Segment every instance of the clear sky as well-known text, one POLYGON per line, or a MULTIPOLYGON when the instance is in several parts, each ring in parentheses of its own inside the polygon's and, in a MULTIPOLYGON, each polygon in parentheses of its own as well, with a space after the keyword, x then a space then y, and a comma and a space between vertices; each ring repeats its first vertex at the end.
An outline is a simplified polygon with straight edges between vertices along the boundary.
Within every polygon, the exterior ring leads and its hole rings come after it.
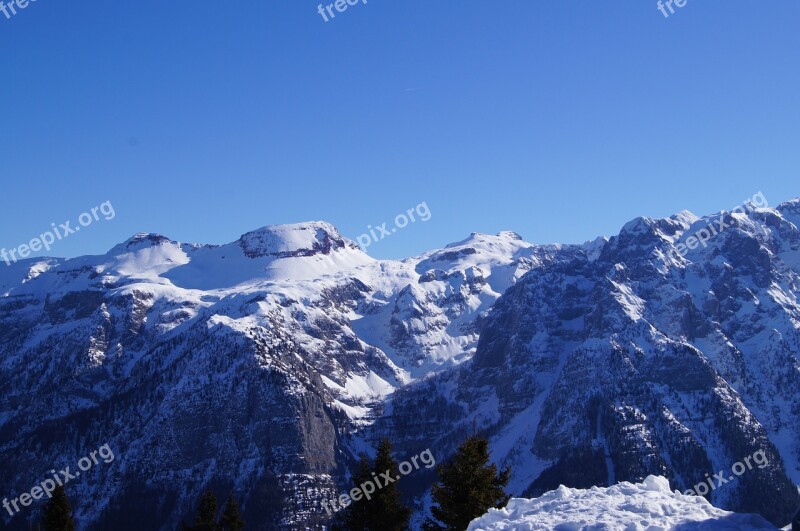
POLYGON ((686 208, 702 215, 732 207, 761 190, 772 205, 800 195, 800 4, 795 0, 690 0, 666 19, 652 0, 503 0, 373 0, 356 4, 326 23, 312 0, 239 0, 230 3, 199 0, 86 1, 38 0, 8 19, 0 12, 0 247, 14 248, 57 224, 110 200, 117 215, 53 245, 50 255, 101 254, 138 231, 157 232, 183 242, 226 243, 259 226, 313 220, 329 220, 351 239, 424 201, 433 216, 370 246, 369 253, 380 258, 403 257, 465 238, 471 232, 517 231, 528 241, 576 243, 617 232, 625 222, 639 215, 662 217, 686 208))

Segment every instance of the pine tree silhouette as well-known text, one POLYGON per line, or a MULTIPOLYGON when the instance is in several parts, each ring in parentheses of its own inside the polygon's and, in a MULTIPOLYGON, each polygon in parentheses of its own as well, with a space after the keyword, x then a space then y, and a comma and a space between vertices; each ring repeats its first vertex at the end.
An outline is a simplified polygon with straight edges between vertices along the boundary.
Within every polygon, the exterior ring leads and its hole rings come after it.
MULTIPOLYGON (((359 531, 367 530, 371 528, 371 521, 370 516, 373 511, 374 499, 368 500, 363 497, 357 501, 352 502, 345 510, 341 518, 341 524, 336 527, 338 530, 359 531)), ((353 487, 356 488, 368 481, 372 480, 370 460, 366 454, 361 454, 357 471, 353 478, 353 487)))
POLYGON ((374 466, 371 466, 370 461, 366 455, 362 454, 357 471, 353 478, 353 486, 360 489, 364 483, 370 482, 376 487, 368 500, 363 494, 357 501, 351 501, 350 505, 346 508, 343 515, 333 528, 337 530, 358 531, 405 531, 408 527, 411 511, 402 502, 397 486, 397 479, 399 475, 398 466, 392 455, 392 446, 389 440, 384 439, 378 447, 374 466), (389 483, 382 475, 388 472, 393 482, 389 483))
POLYGON ((439 483, 432 487, 432 496, 435 503, 431 511, 436 520, 427 519, 423 526, 426 531, 465 531, 470 521, 484 514, 491 508, 499 508, 505 506, 510 497, 505 493, 504 488, 509 482, 511 470, 507 468, 498 473, 496 465, 490 463, 488 440, 478 436, 472 436, 462 443, 454 457, 448 462, 438 466, 439 483))
POLYGON ((59 486, 52 492, 52 497, 45 506, 43 512, 43 521, 44 531, 74 531, 75 527, 75 523, 72 514, 72 510, 67 497, 64 486, 59 486))
POLYGON ((384 439, 379 445, 376 457, 374 471, 378 477, 387 472, 390 478, 396 481, 389 483, 385 477, 380 480, 383 486, 375 494, 374 515, 377 519, 375 526, 379 523, 380 527, 373 527, 373 531, 405 531, 408 527, 411 512, 401 500, 397 485, 400 476, 397 463, 392 456, 392 445, 388 439, 384 439))
POLYGON ((217 510, 217 500, 215 495, 210 491, 206 491, 202 496, 194 525, 191 529, 194 531, 218 531, 218 527, 216 518, 217 510))
POLYGON ((239 511, 238 505, 235 499, 232 491, 231 491, 225 505, 222 516, 220 517, 219 528, 222 531, 241 531, 246 527, 246 523, 242 518, 239 511))

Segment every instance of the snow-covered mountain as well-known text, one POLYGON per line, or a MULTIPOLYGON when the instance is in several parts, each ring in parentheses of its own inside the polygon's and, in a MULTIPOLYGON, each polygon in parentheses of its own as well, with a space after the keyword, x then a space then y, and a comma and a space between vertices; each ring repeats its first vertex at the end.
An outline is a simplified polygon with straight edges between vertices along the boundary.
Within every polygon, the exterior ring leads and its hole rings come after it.
MULTIPOLYGON (((674 249, 715 217, 700 219, 685 212, 664 220, 640 218, 626 225, 618 236, 581 245, 532 245, 513 233, 474 234, 462 241, 405 261, 373 260, 326 222, 264 227, 223 246, 184 244, 156 234, 139 234, 101 256, 22 261, 0 270, 0 491, 15 496, 41 481, 51 469, 70 464, 107 442, 117 455, 114 463, 95 467, 69 486, 70 497, 86 529, 170 529, 190 514, 203 489, 235 490, 253 529, 320 528, 328 517, 319 502, 337 492, 356 453, 387 434, 405 455, 431 447, 441 462, 466 434, 478 428, 490 435, 496 461, 514 466, 511 489, 515 495, 543 493, 565 477, 578 486, 642 479, 652 472, 670 477, 674 487, 683 489, 761 449, 770 462, 711 492, 712 501, 723 508, 760 513, 774 522, 784 521, 799 502, 794 484, 800 483, 800 303, 800 200, 774 208, 721 216, 732 226, 683 257, 674 249)), ((10 523, 23 529, 27 510, 10 523)))

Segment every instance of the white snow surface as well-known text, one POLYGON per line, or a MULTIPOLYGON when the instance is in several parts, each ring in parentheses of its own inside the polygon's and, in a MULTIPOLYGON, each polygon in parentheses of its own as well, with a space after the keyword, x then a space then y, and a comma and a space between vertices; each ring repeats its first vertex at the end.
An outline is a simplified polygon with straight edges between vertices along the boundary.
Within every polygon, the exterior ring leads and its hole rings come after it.
POLYGON ((773 530, 778 529, 757 515, 731 513, 714 507, 701 497, 684 495, 676 491, 672 493, 667 478, 650 475, 641 483, 623 482, 607 488, 594 487, 588 490, 574 489, 562 486, 535 499, 513 498, 504 509, 492 509, 485 515, 471 522, 468 531, 533 530, 552 531, 656 531, 773 530))

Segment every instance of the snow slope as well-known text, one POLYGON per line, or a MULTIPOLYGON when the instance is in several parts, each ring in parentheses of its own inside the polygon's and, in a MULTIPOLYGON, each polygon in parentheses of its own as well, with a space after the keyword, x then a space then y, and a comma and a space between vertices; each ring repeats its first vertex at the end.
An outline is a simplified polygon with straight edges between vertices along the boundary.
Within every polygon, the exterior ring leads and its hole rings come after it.
POLYGON ((670 490, 669 481, 663 477, 650 475, 641 484, 624 482, 607 488, 594 487, 588 490, 572 489, 562 486, 535 499, 513 498, 504 509, 493 509, 470 524, 468 531, 599 531, 603 530, 616 531, 738 531, 776 530, 774 526, 758 515, 733 513, 715 508, 702 497, 688 496, 670 490))

